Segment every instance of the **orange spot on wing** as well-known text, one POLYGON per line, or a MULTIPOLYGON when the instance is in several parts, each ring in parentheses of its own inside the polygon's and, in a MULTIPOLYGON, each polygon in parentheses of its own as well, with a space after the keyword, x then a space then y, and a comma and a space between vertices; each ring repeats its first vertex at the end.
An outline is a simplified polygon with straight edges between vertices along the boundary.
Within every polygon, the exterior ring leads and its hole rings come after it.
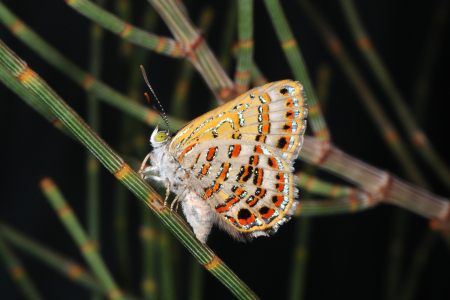
POLYGON ((233 205, 240 201, 240 198, 236 196, 236 197, 233 198, 227 201, 226 204, 228 208, 232 207, 233 205))
POLYGON ((267 220, 271 218, 275 211, 273 210, 275 209, 269 208, 269 211, 268 209, 267 213, 261 215, 263 218, 267 220))
POLYGON ((229 209, 227 205, 222 205, 224 206, 218 206, 220 207, 216 208, 216 212, 218 213, 222 213, 228 211, 229 209))
POLYGON ((266 137, 265 135, 257 135, 256 139, 255 140, 262 143, 265 143, 266 137))
POLYGON ((251 156, 250 161, 250 162, 253 166, 257 166, 259 161, 259 156, 253 155, 255 156, 251 156))
POLYGON ((256 168, 255 175, 255 177, 257 173, 257 176, 254 181, 254 184, 257 186, 261 186, 263 180, 264 172, 262 168, 256 168))
POLYGON ((262 125, 261 132, 261 133, 266 134, 268 134, 270 131, 270 123, 265 123, 262 125))
POLYGON ((217 149, 217 147, 211 147, 208 151, 207 156, 207 160, 209 161, 213 160, 214 157, 216 153, 217 149))
POLYGON ((263 154, 263 150, 262 150, 261 146, 257 145, 256 147, 255 145, 254 152, 258 154, 263 154))
POLYGON ((280 174, 279 172, 276 176, 276 180, 277 179, 281 182, 285 182, 285 174, 280 172, 280 174))
POLYGON ((245 219, 239 219, 239 223, 244 226, 252 223, 255 221, 255 216, 253 215, 252 214, 249 218, 245 219))
POLYGON ((268 164, 271 168, 276 169, 278 169, 278 165, 275 158, 273 157, 268 157, 268 164))
POLYGON ((285 184, 281 183, 278 183, 275 185, 277 190, 281 192, 283 191, 285 184))
POLYGON ((195 143, 193 144, 192 144, 185 148, 185 150, 180 154, 179 159, 179 163, 182 163, 183 157, 191 151, 192 151, 192 149, 199 143, 195 143))
POLYGON ((209 170, 211 166, 208 162, 207 164, 203 165, 202 170, 201 168, 201 172, 203 175, 207 175, 209 170))
POLYGON ((220 174, 217 178, 219 181, 223 181, 227 179, 227 177, 226 176, 229 169, 230 165, 229 163, 225 163, 223 166, 222 172, 220 174))
POLYGON ((270 103, 271 101, 269 96, 267 95, 269 94, 263 94, 258 97, 262 97, 266 102, 266 103, 270 103))
POLYGON ((262 114, 261 116, 262 118, 262 122, 268 122, 269 120, 269 116, 266 112, 266 114, 262 114))
POLYGON ((274 196, 272 199, 273 204, 277 207, 279 207, 282 203, 284 199, 283 196, 279 195, 278 196, 274 196))
POLYGON ((241 197, 242 194, 246 192, 245 190, 241 188, 237 188, 234 193, 238 196, 241 197))
POLYGON ((262 107, 262 111, 263 113, 267 113, 269 111, 269 107, 267 104, 265 105, 260 106, 262 107))
POLYGON ((213 187, 213 192, 217 193, 222 187, 222 185, 220 183, 216 182, 213 187))
POLYGON ((235 144, 231 155, 230 158, 235 158, 239 156, 241 149, 241 145, 237 144, 236 146, 235 144))

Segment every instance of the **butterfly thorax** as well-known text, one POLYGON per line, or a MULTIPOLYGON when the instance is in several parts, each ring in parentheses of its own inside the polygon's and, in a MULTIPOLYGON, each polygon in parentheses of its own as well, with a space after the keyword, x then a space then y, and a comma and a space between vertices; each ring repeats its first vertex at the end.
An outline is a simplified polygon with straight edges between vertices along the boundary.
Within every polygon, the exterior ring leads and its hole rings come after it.
POLYGON ((174 156, 170 154, 169 149, 171 138, 168 138, 164 143, 157 145, 151 144, 155 147, 152 152, 154 155, 154 160, 152 160, 152 166, 157 167, 157 172, 163 183, 165 183, 167 178, 170 182, 170 187, 171 191, 177 194, 181 192, 184 188, 184 176, 186 175, 186 171, 182 168, 180 163, 176 160, 174 156))

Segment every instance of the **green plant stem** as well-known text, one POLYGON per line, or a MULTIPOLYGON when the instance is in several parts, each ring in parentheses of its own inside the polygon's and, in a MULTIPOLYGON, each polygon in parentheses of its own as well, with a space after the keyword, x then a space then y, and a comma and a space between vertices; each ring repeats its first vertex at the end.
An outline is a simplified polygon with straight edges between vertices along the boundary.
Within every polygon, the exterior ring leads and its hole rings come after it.
POLYGON ((237 22, 237 0, 233 0, 229 2, 227 9, 225 20, 221 30, 222 36, 220 44, 219 61, 224 70, 227 72, 231 69, 231 64, 232 56, 230 50, 234 41, 235 37, 235 33, 237 22))
POLYGON ((316 194, 333 198, 340 198, 354 195, 356 192, 356 188, 353 188, 340 185, 334 184, 321 180, 314 176, 308 174, 304 172, 297 172, 296 175, 298 178, 297 186, 310 193, 316 194))
POLYGON ((173 0, 148 0, 158 12, 165 22, 178 42, 187 46, 189 52, 187 57, 193 64, 202 76, 214 94, 219 104, 234 99, 236 95, 233 84, 220 65, 197 28, 195 28, 181 7, 181 4, 173 0))
POLYGON ((204 289, 203 270, 201 266, 196 260, 192 259, 191 258, 190 269, 191 279, 189 289, 189 300, 201 300, 204 289))
POLYGON ((176 289, 172 288, 175 285, 174 266, 173 252, 171 240, 168 234, 169 232, 165 226, 160 226, 160 233, 159 238, 160 248, 160 259, 161 279, 161 283, 160 298, 164 300, 172 300, 177 299, 176 294, 176 289))
POLYGON ((433 15, 432 15, 430 27, 424 37, 425 41, 421 44, 424 48, 424 50, 418 64, 417 78, 413 86, 411 95, 414 112, 421 124, 425 124, 429 105, 431 98, 431 80, 433 77, 433 71, 437 62, 439 52, 442 48, 441 44, 448 32, 446 28, 449 18, 448 18, 450 11, 450 2, 446 0, 441 0, 436 3, 433 15))
MULTIPOLYGON (((15 35, 23 42, 54 67, 62 72, 67 76, 74 81, 89 93, 96 96, 101 100, 129 114, 151 126, 156 126, 160 120, 159 116, 156 111, 148 109, 147 107, 134 102, 129 98, 119 93, 103 83, 97 80, 91 75, 81 69, 48 44, 32 30, 26 26, 23 22, 14 15, 0 1, 0 21, 15 35)), ((182 127, 184 123, 169 117, 170 124, 175 127, 182 127)), ((161 124, 160 128, 164 128, 165 124, 161 124)))
POLYGON ((264 0, 266 8, 276 32, 281 45, 295 78, 300 81, 304 88, 307 100, 308 108, 308 117, 309 123, 316 137, 319 141, 324 143, 327 148, 331 138, 327 126, 320 109, 315 92, 302 55, 290 28, 280 3, 278 0, 264 0))
POLYGON ((326 63, 323 63, 319 65, 319 66, 317 74, 317 94, 321 108, 323 113, 325 113, 329 99, 329 94, 330 90, 328 87, 330 83, 331 73, 331 69, 330 65, 326 63))
POLYGON ((22 293, 27 299, 34 300, 38 300, 43 299, 33 283, 26 272, 20 260, 13 252, 4 240, 2 236, 0 236, 0 257, 3 261, 11 276, 13 280, 17 285, 22 293))
POLYGON ((52 206, 74 241, 75 241, 86 261, 104 287, 108 292, 108 297, 111 299, 124 299, 122 293, 117 286, 113 278, 109 275, 110 273, 98 252, 96 243, 90 239, 82 227, 80 223, 54 182, 49 178, 43 178, 40 183, 41 188, 45 196, 52 206))
POLYGON ((446 164, 436 152, 427 137, 414 118, 412 113, 407 105, 405 100, 395 84, 393 79, 378 53, 373 46, 369 37, 363 26, 361 21, 353 4, 352 0, 340 0, 341 5, 345 14, 346 18, 349 23, 354 39, 365 58, 383 89, 388 96, 393 107, 404 129, 407 133, 410 143, 419 153, 445 185, 450 192, 450 170, 446 164))
POLYGON ((176 214, 168 214, 169 210, 165 208, 162 200, 146 182, 124 162, 103 140, 99 138, 73 110, 35 73, 14 53, 0 40, 0 62, 15 76, 44 102, 63 123, 88 148, 93 152, 103 165, 130 189, 137 197, 151 208, 159 218, 198 260, 232 292, 238 299, 259 299, 206 245, 197 240, 187 224, 176 214))
POLYGON ((388 253, 388 262, 386 270, 385 299, 391 300, 398 299, 396 297, 400 282, 402 266, 404 260, 405 248, 405 236, 407 232, 407 228, 408 212, 403 210, 397 209, 394 215, 394 220, 393 231, 391 235, 389 243, 390 243, 388 253))
POLYGON ((65 2, 81 14, 85 16, 106 29, 133 43, 159 53, 173 57, 183 57, 186 53, 184 47, 172 39, 160 37, 133 26, 101 8, 90 1, 86 0, 70 0, 65 2))
MULTIPOLYGON (((188 110, 186 105, 186 101, 188 97, 190 90, 191 83, 195 70, 192 64, 186 61, 184 61, 181 67, 180 75, 179 75, 172 98, 172 103, 170 113, 178 118, 182 119, 186 119, 188 116, 188 110)), ((210 27, 213 19, 214 13, 211 8, 207 7, 201 12, 199 22, 198 21, 199 27, 203 32, 204 36, 206 37, 208 36, 210 27)))
MULTIPOLYGON (((10 243, 17 248, 37 259, 69 279, 83 287, 88 289, 91 291, 100 292, 107 296, 107 292, 94 276, 80 265, 72 260, 63 256, 33 240, 22 233, 5 224, 0 221, 0 235, 10 243)), ((125 298, 131 300, 136 300, 137 298, 131 295, 124 293, 125 298)))
MULTIPOLYGON (((87 232, 92 240, 96 242, 100 248, 100 223, 101 225, 100 214, 100 169, 99 162, 91 152, 87 150, 86 163, 86 168, 87 174, 86 178, 87 198, 87 232)), ((95 78, 100 78, 102 57, 103 29, 95 23, 91 25, 90 47, 89 58, 89 71, 95 78)), ((100 132, 100 124, 101 120, 99 102, 96 96, 87 95, 88 99, 87 104, 87 122, 95 132, 100 132)), ((91 300, 101 300, 101 294, 95 292, 91 294, 91 300)), ((96 0, 97 4, 101 6, 106 2, 103 0, 96 0)))
POLYGON ((351 60, 335 34, 328 25, 323 18, 307 0, 299 0, 298 2, 316 27, 323 40, 329 47, 329 49, 345 74, 353 85, 367 109, 374 122, 377 126, 380 133, 403 168, 405 175, 415 183, 423 187, 428 186, 416 165, 394 125, 391 123, 379 105, 377 100, 353 62, 351 60))
POLYGON ((12 91, 19 97, 22 99, 31 107, 36 111, 49 122, 57 129, 61 131, 72 139, 76 139, 73 135, 47 107, 31 92, 18 81, 4 66, 0 64, 0 80, 12 91))
POLYGON ((240 95, 248 90, 251 77, 251 69, 253 57, 253 0, 238 0, 238 27, 239 47, 237 57, 237 64, 235 76, 235 85, 237 94, 240 95))
POLYGON ((157 252, 158 246, 157 239, 156 224, 154 216, 150 212, 149 210, 143 209, 141 212, 143 223, 140 231, 140 235, 142 246, 143 266, 143 278, 141 284, 141 289, 144 299, 152 300, 156 300, 158 296, 157 273, 156 275, 157 267, 157 252))
POLYGON ((406 277, 403 284, 402 289, 398 291, 396 299, 407 300, 413 300, 419 285, 419 281, 424 268, 427 261, 430 253, 438 238, 438 233, 428 230, 424 232, 413 255, 410 267, 406 273, 406 277))
POLYGON ((293 257, 294 262, 292 268, 290 290, 290 295, 289 299, 294 300, 300 300, 305 299, 304 294, 306 283, 306 270, 308 259, 308 250, 309 236, 311 233, 310 229, 311 223, 311 219, 307 217, 303 217, 296 220, 297 225, 296 232, 295 240, 296 240, 294 248, 293 257))

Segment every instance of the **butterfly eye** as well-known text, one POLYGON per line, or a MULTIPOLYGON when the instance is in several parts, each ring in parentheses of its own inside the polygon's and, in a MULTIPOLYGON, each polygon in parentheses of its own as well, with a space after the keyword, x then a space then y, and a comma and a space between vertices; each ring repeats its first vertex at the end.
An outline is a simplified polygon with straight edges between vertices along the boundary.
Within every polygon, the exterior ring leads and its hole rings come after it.
POLYGON ((160 133, 156 133, 158 134, 156 135, 154 140, 157 142, 161 142, 165 141, 168 137, 167 133, 165 132, 158 132, 160 133))

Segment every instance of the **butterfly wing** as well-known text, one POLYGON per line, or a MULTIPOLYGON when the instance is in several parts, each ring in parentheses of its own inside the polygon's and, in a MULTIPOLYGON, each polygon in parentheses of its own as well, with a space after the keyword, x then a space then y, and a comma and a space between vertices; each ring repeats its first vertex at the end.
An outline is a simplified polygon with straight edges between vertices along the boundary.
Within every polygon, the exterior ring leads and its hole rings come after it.
POLYGON ((303 136, 306 126, 307 108, 303 88, 300 83, 290 80, 284 80, 267 84, 249 91, 235 99, 193 120, 177 132, 171 141, 169 149, 174 156, 180 158, 184 151, 194 145, 203 141, 212 142, 219 139, 241 139, 243 144, 247 141, 254 141, 271 146, 277 149, 288 162, 296 158, 303 142, 303 136))
POLYGON ((220 224, 231 232, 247 233, 253 236, 263 235, 276 231, 280 225, 289 219, 295 209, 297 192, 295 185, 296 180, 292 172, 292 163, 301 147, 306 124, 307 113, 302 86, 297 82, 287 80, 265 85, 247 92, 236 99, 192 121, 176 134, 169 145, 169 150, 189 174, 188 183, 211 207, 217 214, 220 224))

